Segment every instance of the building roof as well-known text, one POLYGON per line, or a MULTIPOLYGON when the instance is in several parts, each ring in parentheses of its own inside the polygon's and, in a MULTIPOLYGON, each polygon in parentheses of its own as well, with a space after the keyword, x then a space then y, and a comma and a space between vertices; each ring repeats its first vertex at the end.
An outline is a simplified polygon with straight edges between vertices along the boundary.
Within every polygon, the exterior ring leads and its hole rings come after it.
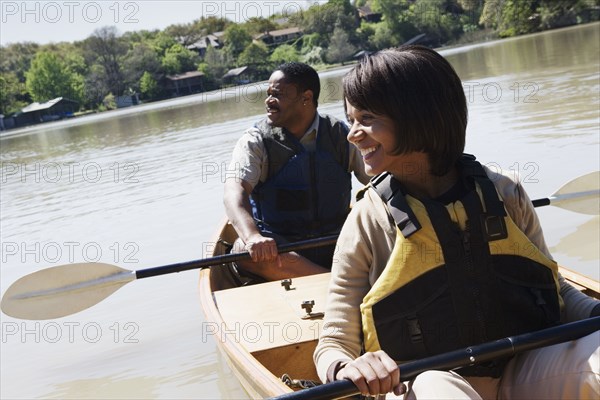
POLYGON ((197 77, 204 76, 204 73, 199 71, 189 71, 181 74, 171 75, 167 75, 166 77, 167 79, 175 81, 197 77))
POLYGON ((373 12, 369 5, 365 5, 358 8, 359 16, 361 17, 365 17, 371 15, 381 15, 381 13, 375 12, 373 12))
POLYGON ((256 39, 261 39, 265 37, 270 36, 274 37, 283 36, 296 33, 301 33, 303 29, 296 27, 292 27, 290 28, 268 31, 257 36, 256 39))
POLYGON ((227 78, 231 77, 238 76, 245 71, 248 67, 249 66, 244 66, 242 67, 241 67, 229 70, 223 77, 223 78, 227 78))
POLYGON ((219 42, 219 38, 213 34, 212 34, 201 37, 198 41, 186 47, 191 50, 194 50, 192 49, 206 48, 210 46, 217 48, 221 47, 221 43, 219 42))
POLYGON ((50 108, 56 104, 62 101, 73 103, 78 103, 72 100, 61 97, 56 98, 42 103, 34 102, 25 107, 20 111, 23 113, 33 112, 36 111, 45 110, 50 108))

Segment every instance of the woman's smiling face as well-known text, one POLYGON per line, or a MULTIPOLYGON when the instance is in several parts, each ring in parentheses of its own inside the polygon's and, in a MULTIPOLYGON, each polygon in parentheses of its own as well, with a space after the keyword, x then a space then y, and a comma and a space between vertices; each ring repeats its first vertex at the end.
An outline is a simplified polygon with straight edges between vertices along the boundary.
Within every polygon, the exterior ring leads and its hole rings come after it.
POLYGON ((378 115, 366 110, 357 109, 346 100, 346 107, 347 119, 351 126, 347 137, 348 141, 357 147, 362 155, 365 166, 366 173, 372 176, 379 174, 385 171, 392 171, 400 156, 391 154, 396 147, 396 141, 395 126, 394 122, 390 117, 383 115, 378 115))

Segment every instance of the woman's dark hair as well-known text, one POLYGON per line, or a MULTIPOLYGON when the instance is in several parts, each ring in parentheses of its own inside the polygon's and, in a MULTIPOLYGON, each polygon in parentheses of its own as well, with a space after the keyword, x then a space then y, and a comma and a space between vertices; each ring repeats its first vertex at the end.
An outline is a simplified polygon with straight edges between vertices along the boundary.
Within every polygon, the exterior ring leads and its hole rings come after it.
POLYGON ((284 75, 285 82, 296 85, 300 91, 311 90, 313 93, 313 103, 316 108, 318 105, 318 100, 320 93, 320 80, 317 72, 310 66, 306 64, 298 62, 287 62, 277 67, 276 71, 281 71, 284 75))
POLYGON ((432 174, 441 176, 447 173, 460 157, 464 150, 468 115, 466 99, 460 79, 448 61, 435 51, 425 47, 413 45, 384 50, 363 58, 343 79, 343 89, 344 97, 353 107, 392 118, 395 124, 397 142, 392 154, 398 155, 416 151, 427 153, 430 162, 432 174))

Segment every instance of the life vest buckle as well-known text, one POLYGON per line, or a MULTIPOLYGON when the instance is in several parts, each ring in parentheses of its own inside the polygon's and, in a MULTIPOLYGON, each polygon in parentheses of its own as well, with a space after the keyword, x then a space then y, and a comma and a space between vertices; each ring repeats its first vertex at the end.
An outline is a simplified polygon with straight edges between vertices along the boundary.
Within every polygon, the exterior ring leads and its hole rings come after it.
POLYGON ((483 232, 485 241, 489 242, 508 238, 508 234, 505 222, 504 217, 496 215, 482 215, 481 220, 482 232, 483 232))

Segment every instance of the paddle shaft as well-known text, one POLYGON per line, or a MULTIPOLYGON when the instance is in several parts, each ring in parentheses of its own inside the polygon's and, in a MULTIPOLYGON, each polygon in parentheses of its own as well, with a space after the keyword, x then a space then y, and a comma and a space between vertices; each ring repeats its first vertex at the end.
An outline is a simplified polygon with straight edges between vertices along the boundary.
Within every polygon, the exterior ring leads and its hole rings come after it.
MULTIPOLYGON (((493 360, 498 358, 511 356, 517 353, 574 340, 600 330, 600 317, 595 317, 533 332, 504 338, 499 340, 465 348, 418 360, 399 365, 402 381, 407 381, 428 370, 449 370, 464 366, 493 360)), ((274 399, 318 400, 333 399, 359 394, 357 387, 350 380, 340 380, 326 384, 275 397, 274 399)))
MULTIPOLYGON (((136 279, 140 279, 149 277, 202 268, 210 266, 251 259, 249 252, 234 253, 217 256, 209 258, 178 263, 135 271, 136 279)), ((338 236, 336 235, 326 236, 293 243, 285 244, 278 246, 278 252, 283 253, 297 251, 315 247, 331 245, 336 243, 338 236)))
MULTIPOLYGON (((249 260, 251 257, 247 251, 242 253, 228 254, 199 260, 195 260, 151 268, 135 271, 136 279, 140 279, 155 276, 202 268, 210 266, 245 260, 249 260)), ((304 250, 310 248, 335 244, 338 236, 336 235, 327 236, 278 246, 278 252, 281 253, 304 250)), ((531 201, 534 207, 546 206, 551 204, 551 198, 543 198, 531 201)))

